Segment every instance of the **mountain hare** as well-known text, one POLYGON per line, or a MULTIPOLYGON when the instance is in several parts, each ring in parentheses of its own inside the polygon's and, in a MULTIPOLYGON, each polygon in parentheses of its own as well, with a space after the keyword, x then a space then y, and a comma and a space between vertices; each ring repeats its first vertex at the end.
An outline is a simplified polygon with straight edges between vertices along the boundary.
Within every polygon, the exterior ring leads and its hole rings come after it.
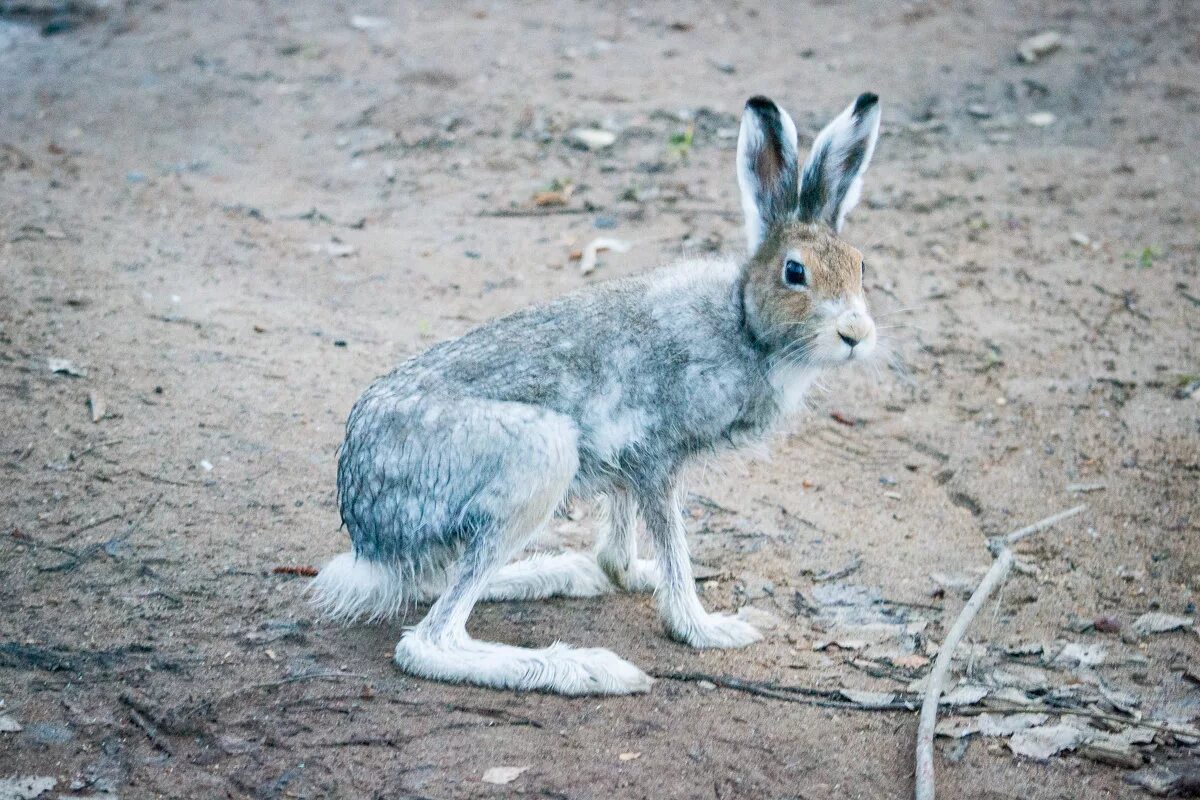
POLYGON ((795 409, 822 370, 871 355, 877 335, 862 292, 862 255, 835 235, 860 196, 862 179, 876 144, 880 115, 877 95, 863 93, 819 134, 802 169, 798 166, 796 129, 789 115, 766 97, 753 97, 744 108, 737 148, 737 168, 749 255, 745 261, 697 261, 595 286, 487 324, 407 361, 369 387, 351 410, 338 465, 338 502, 354 549, 329 561, 312 583, 316 603, 333 619, 385 618, 414 602, 435 601, 419 624, 403 632, 394 659, 403 671, 431 679, 572 695, 642 693, 653 683, 640 669, 605 649, 576 649, 562 644, 530 649, 472 640, 465 623, 480 600, 589 597, 617 590, 655 593, 662 620, 670 636, 695 648, 739 648, 762 638, 756 628, 732 616, 706 613, 697 596, 681 512, 680 469, 701 455, 762 440, 795 409), (568 498, 605 498, 609 523, 594 554, 539 555, 509 564, 568 498), (654 545, 655 561, 637 559, 635 525, 640 516, 654 545))

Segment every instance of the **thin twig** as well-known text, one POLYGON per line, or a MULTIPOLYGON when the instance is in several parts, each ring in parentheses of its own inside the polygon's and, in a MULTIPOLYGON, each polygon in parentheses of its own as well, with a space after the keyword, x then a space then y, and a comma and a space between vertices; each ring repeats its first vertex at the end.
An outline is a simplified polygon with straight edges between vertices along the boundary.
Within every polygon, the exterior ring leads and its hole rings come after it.
POLYGON ((652 676, 659 679, 686 682, 697 682, 706 681, 717 686, 757 696, 783 701, 823 707, 865 711, 911 711, 914 704, 897 701, 891 703, 868 706, 843 699, 840 690, 825 690, 802 687, 753 682, 732 677, 692 672, 694 673, 657 673, 652 676))
POLYGON ((935 787, 933 760, 933 747, 937 710, 946 676, 949 672, 954 653, 970 624, 996 587, 1001 584, 1012 567, 1013 555, 1010 546, 1084 510, 1086 506, 1080 505, 1015 531, 991 543, 995 557, 994 563, 967 602, 940 647, 937 658, 928 678, 926 693, 922 704, 916 742, 916 779, 915 794, 916 800, 935 800, 935 787))
POLYGON ((130 707, 130 719, 140 728, 144 731, 154 746, 161 750, 168 755, 174 755, 173 751, 169 744, 161 737, 155 725, 148 720, 135 708, 130 707))
POLYGON ((355 673, 323 671, 300 674, 281 679, 242 686, 211 699, 201 701, 189 706, 178 706, 161 715, 160 720, 170 720, 172 726, 176 727, 189 718, 207 709, 210 710, 235 697, 249 692, 272 689, 295 683, 316 680, 332 680, 351 679, 370 680, 369 676, 355 673))
POLYGON ((64 540, 74 537, 82 533, 122 517, 124 513, 115 513, 100 519, 95 520, 77 529, 68 535, 64 540))
POLYGON ((597 213, 597 211, 587 208, 567 207, 563 208, 509 209, 492 210, 480 212, 478 216, 483 217, 508 218, 541 217, 597 213))

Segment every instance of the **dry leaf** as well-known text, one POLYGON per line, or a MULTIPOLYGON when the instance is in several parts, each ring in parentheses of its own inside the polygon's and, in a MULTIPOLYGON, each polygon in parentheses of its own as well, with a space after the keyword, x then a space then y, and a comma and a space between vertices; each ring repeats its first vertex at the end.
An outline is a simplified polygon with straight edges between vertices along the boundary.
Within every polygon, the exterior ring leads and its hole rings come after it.
POLYGON ((1194 619, 1155 612, 1151 612, 1142 615, 1133 623, 1133 627, 1136 632, 1142 635, 1175 631, 1193 625, 1194 619))
POLYGON ((533 195, 533 204, 538 207, 565 206, 576 188, 572 185, 568 185, 561 189, 541 191, 533 195))
POLYGON ((74 365, 69 359, 55 358, 47 358, 47 367, 51 373, 64 374, 73 377, 87 377, 87 370, 74 365))
POLYGON ((498 785, 504 785, 512 782, 531 767, 524 766, 522 767, 497 767, 489 768, 483 775, 481 780, 486 783, 498 785))
POLYGON ((305 577, 314 577, 318 575, 318 570, 314 567, 305 565, 303 566, 278 566, 273 569, 273 574, 282 574, 295 575, 305 577))
POLYGON ((626 252, 632 247, 629 243, 614 238, 600 237, 589 243, 580 253, 580 273, 586 275, 595 269, 599 252, 609 250, 620 253, 626 252))
POLYGON ((1063 750, 1074 749, 1082 743, 1086 737, 1083 731, 1062 723, 1051 726, 1044 726, 1016 732, 1008 742, 1008 746, 1015 754, 1041 761, 1045 761, 1063 750))
POLYGON ((641 752, 625 752, 618 755, 619 760, 623 762, 630 761, 640 758, 642 754, 641 752))
POLYGON ((845 698, 858 705, 868 708, 877 708, 887 706, 894 702, 896 698, 895 693, 867 691, 847 689, 840 689, 839 693, 845 698))
POLYGON ((919 654, 914 653, 890 658, 891 663, 898 667, 909 669, 917 669, 929 664, 929 659, 919 654))

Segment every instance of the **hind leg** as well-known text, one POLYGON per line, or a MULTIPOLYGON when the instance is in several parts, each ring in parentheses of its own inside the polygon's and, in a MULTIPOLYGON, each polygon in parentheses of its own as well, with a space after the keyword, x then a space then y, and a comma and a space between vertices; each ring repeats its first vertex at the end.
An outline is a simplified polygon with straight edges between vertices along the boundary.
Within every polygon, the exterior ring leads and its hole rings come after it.
POLYGON ((653 592, 659 584, 660 571, 655 561, 648 559, 638 559, 636 534, 637 504, 632 494, 619 488, 608 497, 607 520, 608 524, 598 543, 596 554, 596 562, 613 584, 628 592, 653 592))
POLYGON ((616 489, 606 500, 606 513, 601 521, 601 533, 595 555, 568 551, 561 554, 537 554, 502 567, 490 580, 481 600, 488 601, 529 600, 555 597, 588 598, 610 593, 619 588, 631 592, 652 592, 657 585, 659 572, 655 561, 636 558, 636 505, 629 493, 616 489))
POLYGON ((467 618, 509 556, 520 549, 532 534, 546 524, 564 496, 578 466, 575 427, 559 415, 545 415, 505 417, 501 427, 508 435, 497 453, 500 459, 494 478, 478 492, 474 518, 486 520, 473 535, 449 585, 421 622, 405 633, 395 649, 396 665, 410 674, 433 679, 507 689, 540 690, 570 695, 635 693, 648 690, 651 680, 635 666, 604 649, 577 649, 558 644, 537 650, 473 640, 466 631, 467 618))
POLYGON ((615 587, 593 558, 586 553, 567 552, 560 554, 536 554, 502 567, 490 578, 481 599, 485 602, 533 600, 554 597, 586 598, 595 597, 612 592, 615 587))

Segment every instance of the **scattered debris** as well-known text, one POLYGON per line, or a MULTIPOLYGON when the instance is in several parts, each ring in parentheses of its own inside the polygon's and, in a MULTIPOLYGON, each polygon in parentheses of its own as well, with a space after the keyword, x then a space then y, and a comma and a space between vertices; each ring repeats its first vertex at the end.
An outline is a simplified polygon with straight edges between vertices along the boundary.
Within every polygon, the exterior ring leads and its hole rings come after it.
POLYGON ((1055 52, 1063 46, 1064 40, 1062 34, 1054 31, 1046 31, 1023 40, 1019 45, 1017 51, 1020 60, 1025 63, 1032 64, 1055 52))
MULTIPOLYGON (((579 254, 580 266, 580 273, 586 275, 595 270, 597 263, 598 253, 604 251, 611 251, 619 253, 627 252, 632 245, 622 240, 608 237, 600 237, 591 241, 579 254)), ((571 253, 573 258, 575 254, 571 253)))
POLYGON ((1070 239, 1072 243, 1082 247, 1089 247, 1092 243, 1091 239, 1087 234, 1077 231, 1071 234, 1070 239))
POLYGON ((856 427, 860 422, 848 416, 839 411, 836 410, 830 413, 830 418, 842 425, 849 427, 856 427))
POLYGON ((635 760, 641 757, 642 753, 640 752, 623 752, 618 755, 618 759, 623 762, 635 760))
POLYGON ((961 685, 940 697, 940 704, 947 706, 967 706, 974 705, 989 695, 991 691, 987 686, 961 685))
POLYGON ((318 575, 319 570, 312 566, 304 565, 302 566, 277 566, 272 570, 273 574, 279 574, 292 575, 306 577, 314 577, 318 575))
POLYGON ((50 777, 14 777, 0 780, 0 800, 33 800, 54 789, 57 784, 57 779, 50 777))
POLYGON ((889 661, 895 666, 904 669, 914 670, 919 669, 929 664, 931 659, 916 653, 909 654, 890 656, 889 661))
POLYGON ((1073 667, 1093 667, 1104 663, 1107 653, 1107 648, 1099 644, 1084 645, 1077 643, 1069 643, 1060 650, 1053 658, 1051 663, 1073 667))
POLYGON ((591 151, 598 151, 611 146, 616 142, 617 136, 613 132, 597 128, 577 128, 569 131, 568 138, 571 143, 579 148, 591 151))
POLYGON ((1086 737, 1083 731, 1069 725, 1060 724, 1037 727, 1016 732, 1008 741, 1008 746, 1015 754, 1041 761, 1045 761, 1063 750, 1074 749, 1084 742, 1086 737))
POLYGON ((365 31, 383 29, 391 26, 391 21, 385 18, 363 15, 353 15, 350 19, 350 24, 353 29, 365 31))
POLYGON ((1173 791, 1181 777, 1166 766, 1153 766, 1127 774, 1124 780, 1130 784, 1145 789, 1152 794, 1159 796, 1163 796, 1173 791))
POLYGON ((967 599, 976 587, 977 580, 962 574, 951 575, 942 573, 935 573, 930 575, 931 580, 937 585, 941 596, 960 596, 967 599))
POLYGON ((47 358, 47 367, 51 373, 62 374, 72 377, 87 377, 87 370, 76 366, 73 362, 67 359, 53 358, 47 358))
POLYGON ((1021 540, 1044 530, 1085 510, 1086 506, 1080 505, 1013 532, 993 543, 995 556, 994 563, 960 613, 939 649, 934 667, 928 677, 925 694, 921 709, 916 746, 916 800, 935 800, 935 788, 933 760, 933 743, 937 711, 944 683, 954 656, 954 652, 977 613, 997 586, 1006 578, 1014 559, 1010 546, 1021 540))
POLYGON ((0 715, 0 733, 13 733, 22 731, 22 726, 12 717, 8 715, 0 715))
POLYGON ((1027 123, 1035 127, 1047 127, 1054 124, 1058 118, 1053 113, 1046 111, 1039 111, 1028 114, 1025 118, 1027 123))
POLYGON ((1028 729, 1045 724, 1049 718, 1046 713, 1026 713, 1000 714, 983 713, 974 718, 950 717, 943 720, 935 726, 935 734, 940 737, 961 738, 976 734, 985 737, 1005 738, 1028 729))
POLYGON ((309 245, 309 251, 314 254, 319 254, 323 253, 335 258, 347 257, 356 253, 357 249, 352 245, 343 242, 336 238, 332 238, 329 242, 309 245))
POLYGON ((883 708, 892 706, 896 699, 896 694, 891 692, 881 692, 845 689, 841 689, 840 694, 847 699, 856 704, 868 708, 883 708))
POLYGON ((846 566, 836 570, 823 572, 818 574, 813 577, 814 581, 818 583, 839 580, 852 574, 862 567, 862 557, 856 555, 846 566))
POLYGON ((97 423, 106 416, 106 404, 102 396, 93 391, 88 393, 87 402, 92 423, 97 423))
POLYGON ((1144 760, 1141 753, 1137 751, 1130 745, 1117 743, 1105 740, 1099 740, 1085 743, 1078 747, 1077 752, 1080 756, 1096 762, 1127 769, 1135 769, 1141 766, 1144 760))
POLYGON ((566 206, 574 191, 574 187, 571 183, 560 188, 547 190, 538 192, 534 194, 532 199, 534 206, 539 207, 566 206))
POLYGON ((503 785, 511 783, 530 768, 528 765, 521 767, 495 767, 487 769, 480 780, 485 783, 499 785, 503 785))
MULTIPOLYGON (((1200 397, 1200 376, 1187 375, 1180 378, 1174 396, 1177 399, 1183 400, 1200 397)), ((1200 301, 1195 304, 1200 306, 1200 301)))
POLYGON ((1156 612, 1149 612, 1139 617, 1132 625, 1133 630, 1141 635, 1164 633, 1191 627, 1195 622, 1193 618, 1172 615, 1156 612))
POLYGON ((1066 490, 1069 493, 1092 493, 1106 490, 1106 484, 1102 483, 1075 483, 1067 485, 1066 490))

